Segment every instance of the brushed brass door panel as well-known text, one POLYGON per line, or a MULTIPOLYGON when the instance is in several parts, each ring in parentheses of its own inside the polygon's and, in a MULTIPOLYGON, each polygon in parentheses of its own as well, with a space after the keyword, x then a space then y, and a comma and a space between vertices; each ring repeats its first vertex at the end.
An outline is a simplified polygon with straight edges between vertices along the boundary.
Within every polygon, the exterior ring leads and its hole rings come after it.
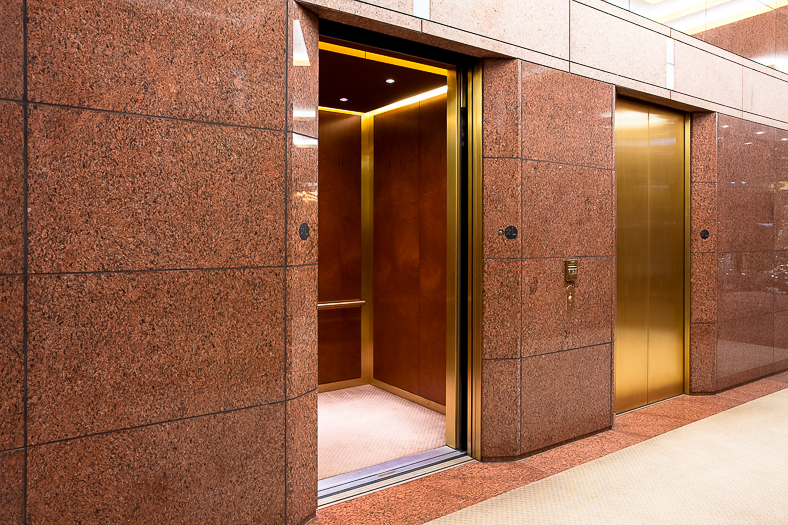
POLYGON ((642 211, 648 209, 648 170, 649 166, 648 149, 648 113, 628 101, 618 100, 616 112, 617 223, 617 307, 615 353, 615 412, 621 412, 646 404, 647 398, 649 291, 648 264, 648 216, 642 211))
POLYGON ((652 107, 649 110, 649 204, 648 208, 649 240, 649 299, 648 404, 683 393, 684 355, 684 172, 684 114, 652 107))
POLYGON ((680 394, 683 388, 684 354, 684 117, 681 113, 625 100, 618 100, 616 112, 617 228, 617 309, 615 351, 615 393, 614 410, 619 413, 680 394))

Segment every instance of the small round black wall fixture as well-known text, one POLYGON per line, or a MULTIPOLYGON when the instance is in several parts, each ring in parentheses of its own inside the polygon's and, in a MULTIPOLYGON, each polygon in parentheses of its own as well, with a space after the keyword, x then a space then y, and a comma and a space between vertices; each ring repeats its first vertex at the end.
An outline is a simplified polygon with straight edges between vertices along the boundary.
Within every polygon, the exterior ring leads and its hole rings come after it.
POLYGON ((298 231, 299 235, 302 240, 306 240, 309 236, 310 235, 310 231, 309 227, 307 223, 302 223, 299 227, 298 231))
POLYGON ((513 226, 507 226, 505 230, 504 231, 506 238, 511 240, 517 238, 518 232, 517 228, 513 226))
POLYGON ((704 240, 709 238, 710 234, 708 230, 705 229, 700 232, 700 235, 703 240, 704 238, 704 240))

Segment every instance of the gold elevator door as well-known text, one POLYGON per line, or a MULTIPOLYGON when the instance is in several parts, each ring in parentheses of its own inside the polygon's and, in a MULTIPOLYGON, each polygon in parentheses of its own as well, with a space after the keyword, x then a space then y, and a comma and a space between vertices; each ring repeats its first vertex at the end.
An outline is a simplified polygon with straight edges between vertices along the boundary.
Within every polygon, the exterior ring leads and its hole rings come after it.
POLYGON ((684 304, 685 240, 684 236, 685 180, 684 114, 664 108, 618 99, 616 110, 617 242, 617 309, 615 351, 615 412, 619 413, 683 393, 684 365, 684 304))

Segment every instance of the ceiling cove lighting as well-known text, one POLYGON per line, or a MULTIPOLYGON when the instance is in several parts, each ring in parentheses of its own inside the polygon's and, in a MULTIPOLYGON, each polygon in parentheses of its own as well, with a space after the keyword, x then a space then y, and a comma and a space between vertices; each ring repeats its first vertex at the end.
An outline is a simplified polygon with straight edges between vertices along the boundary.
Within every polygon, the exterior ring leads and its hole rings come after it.
POLYGON ((366 113, 319 106, 319 110, 369 117, 383 113, 405 106, 442 95, 448 93, 448 86, 444 86, 416 95, 370 111, 366 113))
POLYGON ((318 49, 357 57, 398 66, 422 71, 443 76, 447 76, 449 70, 441 68, 403 59, 395 58, 383 55, 320 41, 318 49))
POLYGON ((345 97, 343 97, 339 99, 341 102, 346 102, 349 100, 345 97))
POLYGON ((390 78, 385 81, 388 84, 392 84, 396 81, 395 80, 390 78))

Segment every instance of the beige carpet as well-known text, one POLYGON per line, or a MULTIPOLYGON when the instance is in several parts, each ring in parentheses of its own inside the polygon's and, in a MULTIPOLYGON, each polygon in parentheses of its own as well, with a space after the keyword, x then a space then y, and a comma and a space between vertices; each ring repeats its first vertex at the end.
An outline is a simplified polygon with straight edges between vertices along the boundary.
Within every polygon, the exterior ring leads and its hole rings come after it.
POLYGON ((435 524, 481 524, 598 525, 745 524, 749 525, 788 524, 788 390, 784 390, 683 427, 604 457, 480 503, 431 522, 435 524))
POLYGON ((445 445, 445 416, 372 386, 367 385, 318 394, 318 478, 323 479, 375 465, 445 445))

